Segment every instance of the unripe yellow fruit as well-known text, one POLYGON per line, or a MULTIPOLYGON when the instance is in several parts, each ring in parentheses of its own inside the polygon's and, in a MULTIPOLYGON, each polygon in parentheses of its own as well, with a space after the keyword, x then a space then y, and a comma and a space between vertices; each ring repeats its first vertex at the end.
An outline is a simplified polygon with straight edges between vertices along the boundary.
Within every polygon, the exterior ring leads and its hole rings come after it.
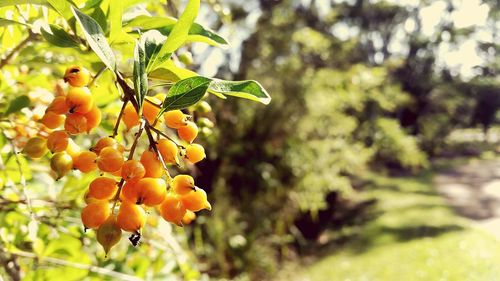
POLYGON ((164 117, 165 123, 168 127, 172 128, 177 129, 183 126, 187 125, 187 116, 180 110, 172 110, 164 113, 164 117))
POLYGON ((57 179, 61 178, 73 168, 73 162, 72 158, 68 153, 64 152, 59 152, 54 154, 51 160, 50 164, 51 168, 57 175, 57 179))
POLYGON ((45 155, 48 149, 47 148, 47 140, 43 138, 39 137, 34 137, 30 139, 29 139, 25 146, 22 152, 32 158, 40 158, 45 155))
POLYGON ((121 238, 122 233, 121 229, 117 223, 117 219, 115 215, 111 214, 101 226, 97 229, 96 234, 97 241, 102 245, 105 251, 106 255, 107 255, 111 248, 119 242, 121 238))
POLYGON ((175 193, 180 195, 184 195, 194 190, 195 188, 194 179, 189 175, 182 175, 182 174, 174 177, 172 183, 172 188, 175 193))

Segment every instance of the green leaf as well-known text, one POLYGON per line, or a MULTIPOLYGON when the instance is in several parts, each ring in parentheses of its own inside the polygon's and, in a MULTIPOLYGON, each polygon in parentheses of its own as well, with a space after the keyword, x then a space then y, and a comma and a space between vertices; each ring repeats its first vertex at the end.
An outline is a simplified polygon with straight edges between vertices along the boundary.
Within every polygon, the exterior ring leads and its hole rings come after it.
POLYGON ((91 48, 107 67, 114 71, 116 70, 116 59, 114 54, 112 50, 107 42, 102 30, 98 23, 90 17, 80 11, 76 8, 72 7, 72 10, 74 15, 82 29, 85 37, 87 40, 91 48))
POLYGON ((152 65, 151 70, 153 70, 159 65, 163 62, 170 58, 171 54, 181 46, 187 39, 190 28, 194 21, 198 13, 199 8, 200 4, 200 0, 189 0, 187 5, 180 17, 178 21, 173 28, 167 39, 158 54, 156 56, 160 59, 154 59, 155 63, 152 65))
POLYGON ((103 34, 106 34, 108 31, 107 19, 105 13, 99 6, 95 8, 92 13, 91 13, 88 15, 98 23, 102 30, 103 34))
POLYGON ((224 80, 214 79, 210 85, 208 91, 214 94, 219 94, 243 98, 259 102, 265 104, 270 104, 271 98, 267 92, 258 82, 253 80, 237 81, 228 81, 224 80))
POLYGON ((17 112, 24 108, 29 106, 30 104, 30 100, 28 96, 24 95, 17 97, 13 100, 10 103, 5 113, 5 115, 6 115, 17 112))
POLYGON ((4 0, 0 1, 0 7, 15 5, 28 4, 34 4, 43 5, 47 5, 47 1, 45 0, 4 0))
POLYGON ((169 60, 164 63, 158 68, 153 71, 148 75, 149 79, 153 79, 171 82, 177 82, 177 81, 191 77, 197 76, 198 74, 188 69, 182 68, 177 66, 172 60, 169 60))
POLYGON ((136 42, 134 53, 134 67, 133 72, 134 86, 136 94, 136 98, 138 102, 139 106, 139 112, 141 112, 143 102, 146 96, 148 89, 148 82, 146 70, 146 54, 144 44, 144 39, 142 38, 136 42))
POLYGON ((174 84, 170 89, 167 94, 167 96, 163 102, 161 110, 158 115, 159 116, 166 111, 178 109, 182 109, 190 106, 196 103, 203 97, 207 90, 209 86, 212 79, 201 76, 196 76, 181 80, 174 84))
POLYGON ((110 1, 109 8, 109 19, 108 17, 110 24, 110 32, 109 36, 111 42, 112 41, 122 32, 122 23, 123 5, 122 1, 110 1))
POLYGON ((76 33, 76 25, 74 17, 71 9, 74 4, 72 1, 68 0, 48 0, 45 2, 48 2, 52 8, 58 12, 68 23, 72 30, 76 33))
POLYGON ((13 25, 21 25, 28 26, 27 24, 13 20, 6 19, 4 18, 0 18, 0 27, 4 26, 13 25))
POLYGON ((58 26, 53 24, 49 25, 50 32, 46 31, 45 29, 41 29, 42 36, 50 43, 53 45, 60 47, 73 47, 78 46, 78 43, 74 41, 72 37, 64 30, 58 26))
MULTIPOLYGON (((145 30, 150 30, 155 29, 161 32, 164 36, 169 36, 172 30, 177 22, 177 19, 170 17, 155 17, 140 15, 127 23, 126 26, 129 27, 134 27, 144 31, 145 30)), ((193 23, 190 28, 187 36, 186 41, 193 42, 203 42, 212 45, 216 46, 223 45, 228 45, 227 41, 221 36, 197 23, 193 23)))
POLYGON ((159 32, 155 30, 151 30, 143 34, 141 37, 144 43, 145 52, 146 56, 146 71, 149 72, 152 66, 157 63, 158 53, 161 49, 164 42, 166 38, 159 32))

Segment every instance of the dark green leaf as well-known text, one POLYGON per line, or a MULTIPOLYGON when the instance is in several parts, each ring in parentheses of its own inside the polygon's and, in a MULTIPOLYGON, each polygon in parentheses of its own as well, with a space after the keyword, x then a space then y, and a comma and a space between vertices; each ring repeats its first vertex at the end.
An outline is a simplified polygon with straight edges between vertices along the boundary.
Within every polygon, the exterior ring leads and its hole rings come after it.
POLYGON ((161 48, 166 38, 160 34, 157 30, 152 30, 143 34, 141 37, 144 43, 145 52, 146 56, 146 71, 149 72, 153 64, 157 63, 158 57, 157 55, 161 48))
POLYGON ((27 24, 13 20, 6 19, 2 18, 0 18, 0 27, 4 26, 13 25, 21 25, 28 26, 27 24))
POLYGON ((166 111, 178 109, 182 109, 190 106, 198 102, 205 94, 212 79, 201 76, 196 76, 181 80, 176 83, 170 88, 164 101, 159 115, 166 111))
POLYGON ((51 24, 49 27, 49 32, 43 29, 41 29, 42 36, 50 43, 53 45, 60 47, 74 47, 79 45, 75 42, 67 32, 58 26, 56 25, 51 24))
POLYGON ((24 108, 29 106, 30 104, 30 100, 28 96, 23 95, 23 96, 16 97, 15 99, 11 101, 5 113, 5 115, 6 115, 17 112, 24 108))
POLYGON ((271 98, 267 92, 258 82, 253 80, 237 81, 229 81, 214 79, 210 85, 208 91, 215 94, 219 94, 233 96, 247 99, 259 102, 265 104, 270 104, 271 98))
POLYGON ((103 10, 99 7, 96 7, 90 15, 91 19, 92 18, 98 23, 102 30, 103 34, 106 34, 108 31, 107 19, 105 14, 103 10))
POLYGON ((98 23, 90 17, 73 7, 72 8, 73 13, 79 24, 83 30, 84 35, 92 49, 108 68, 115 71, 116 67, 116 59, 114 54, 112 50, 107 42, 102 30, 98 23))
POLYGON ((133 72, 134 86, 136 94, 136 98, 138 102, 139 106, 139 112, 141 111, 142 105, 147 93, 148 89, 148 82, 146 70, 146 55, 144 47, 144 41, 142 38, 136 42, 134 53, 134 67, 133 72))

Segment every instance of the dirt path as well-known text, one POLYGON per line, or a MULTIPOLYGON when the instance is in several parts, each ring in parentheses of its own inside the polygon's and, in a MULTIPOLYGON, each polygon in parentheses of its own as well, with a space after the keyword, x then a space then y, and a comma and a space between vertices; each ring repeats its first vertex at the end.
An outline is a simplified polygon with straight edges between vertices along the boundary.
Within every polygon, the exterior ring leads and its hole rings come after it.
POLYGON ((500 159, 495 160, 483 160, 464 165, 442 173, 436 177, 435 181, 438 192, 444 196, 457 213, 471 220, 474 225, 494 235, 500 240, 500 159))

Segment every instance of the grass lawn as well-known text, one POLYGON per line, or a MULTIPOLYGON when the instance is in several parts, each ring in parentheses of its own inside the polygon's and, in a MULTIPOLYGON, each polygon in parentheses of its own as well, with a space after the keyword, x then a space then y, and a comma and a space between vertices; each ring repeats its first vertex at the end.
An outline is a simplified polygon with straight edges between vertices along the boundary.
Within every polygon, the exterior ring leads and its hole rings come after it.
POLYGON ((425 281, 443 280, 472 281, 476 280, 487 281, 500 280, 500 241, 482 231, 469 227, 466 221, 455 214, 435 191, 431 183, 432 175, 428 173, 419 177, 409 178, 390 178, 373 175, 369 176, 370 184, 364 187, 363 196, 377 198, 378 202, 374 208, 374 218, 354 231, 355 235, 348 243, 339 247, 312 264, 301 268, 298 280, 331 281, 341 280, 350 281, 398 281, 427 280, 425 281))

